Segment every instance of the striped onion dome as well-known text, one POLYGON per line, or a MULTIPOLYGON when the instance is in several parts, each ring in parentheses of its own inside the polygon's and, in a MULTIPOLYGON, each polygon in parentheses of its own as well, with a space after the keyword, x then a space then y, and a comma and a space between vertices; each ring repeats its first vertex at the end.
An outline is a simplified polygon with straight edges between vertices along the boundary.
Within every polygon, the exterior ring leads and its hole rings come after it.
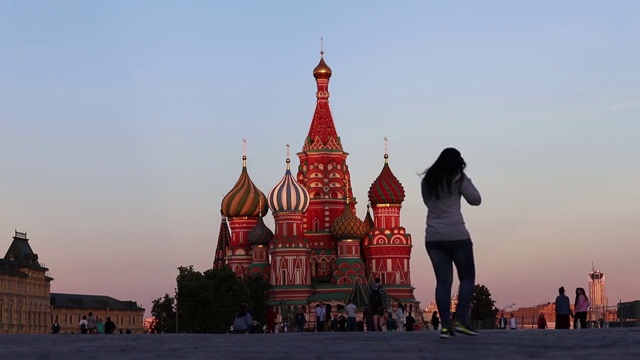
POLYGON ((287 156, 287 166, 285 174, 281 180, 269 193, 267 199, 270 207, 273 213, 282 212, 305 212, 308 206, 310 198, 306 189, 301 185, 297 181, 292 175, 290 168, 290 160, 287 156))
POLYGON ((364 237, 368 230, 365 226, 364 222, 357 218, 351 206, 347 203, 344 208, 342 214, 334 220, 331 230, 333 236, 337 239, 361 239, 364 237))
POLYGON ((382 170, 380 174, 372 184, 368 193, 369 199, 371 204, 401 204, 405 198, 405 192, 402 185, 391 170, 388 164, 388 155, 384 154, 385 162, 382 170))
POLYGON ((238 180, 232 189, 222 200, 221 209, 221 213, 228 217, 258 217, 261 213, 263 217, 267 213, 268 209, 265 195, 255 185, 251 180, 247 171, 246 162, 246 156, 243 156, 243 166, 241 174, 238 180))
POLYGON ((259 217, 257 225, 249 232, 248 236, 248 240, 250 245, 269 245, 269 242, 273 239, 274 235, 273 233, 265 224, 262 217, 259 217))

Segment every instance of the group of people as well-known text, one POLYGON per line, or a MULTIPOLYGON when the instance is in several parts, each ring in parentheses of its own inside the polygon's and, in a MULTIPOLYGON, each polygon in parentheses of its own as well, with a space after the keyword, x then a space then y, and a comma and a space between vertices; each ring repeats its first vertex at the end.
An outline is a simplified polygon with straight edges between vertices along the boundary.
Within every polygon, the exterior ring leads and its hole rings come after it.
MULTIPOLYGON (((78 325, 80 334, 111 334, 115 333, 117 327, 110 317, 107 317, 105 322, 101 318, 97 317, 91 312, 89 312, 88 315, 83 315, 78 325)), ((51 327, 52 334, 59 334, 61 330, 61 326, 57 320, 55 320, 51 327)), ((132 334, 131 330, 127 328, 125 332, 123 329, 119 329, 119 334, 132 334)))
POLYGON ((556 329, 570 329, 570 319, 574 317, 573 326, 574 329, 579 328, 587 328, 587 322, 586 320, 588 311, 590 304, 585 289, 580 287, 575 290, 574 310, 571 309, 569 298, 565 295, 565 291, 564 287, 559 287, 559 294, 556 298, 556 329))
MULTIPOLYGON (((580 287, 576 289, 575 293, 574 308, 572 311, 569 297, 565 293, 564 286, 558 289, 559 294, 556 298, 555 305, 555 329, 570 329, 570 319, 574 317, 573 326, 574 329, 587 327, 587 323, 586 319, 589 306, 589 301, 585 289, 580 287)), ((508 325, 510 329, 517 330, 517 320, 511 312, 508 322, 503 313, 497 322, 500 329, 506 329, 508 325)), ((537 329, 548 329, 547 320, 544 313, 540 313, 537 320, 537 329)))

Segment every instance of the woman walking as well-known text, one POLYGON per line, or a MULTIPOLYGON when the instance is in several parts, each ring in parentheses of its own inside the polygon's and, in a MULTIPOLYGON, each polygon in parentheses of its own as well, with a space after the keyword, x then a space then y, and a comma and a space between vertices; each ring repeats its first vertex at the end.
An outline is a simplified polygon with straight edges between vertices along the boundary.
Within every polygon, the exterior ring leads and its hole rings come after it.
POLYGON ((574 323, 573 325, 574 329, 577 329, 578 322, 580 324, 580 328, 584 329, 587 327, 586 320, 588 310, 589 306, 589 301, 584 288, 576 288, 576 296, 574 304, 574 323))
POLYGON ((422 198, 428 210, 427 214, 425 242, 427 251, 433 266, 437 282, 435 295, 442 326, 440 338, 448 338, 454 335, 453 330, 468 335, 478 335, 470 326, 470 306, 474 292, 475 280, 475 268, 472 242, 460 210, 462 197, 471 205, 478 206, 481 202, 481 197, 479 192, 464 172, 466 164, 459 151, 453 148, 446 148, 441 153, 432 166, 425 171, 421 184, 422 198), (458 302, 456 310, 458 317, 452 327, 450 311, 451 290, 453 279, 453 265, 455 265, 459 281, 458 302))

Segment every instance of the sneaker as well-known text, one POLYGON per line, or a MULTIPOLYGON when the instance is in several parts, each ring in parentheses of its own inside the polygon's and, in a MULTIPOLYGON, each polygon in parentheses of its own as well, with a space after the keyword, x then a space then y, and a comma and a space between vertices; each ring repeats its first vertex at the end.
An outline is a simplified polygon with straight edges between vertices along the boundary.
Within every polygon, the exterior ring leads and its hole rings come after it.
POLYGON ((477 336, 478 334, 478 332, 474 330, 470 327, 469 326, 465 326, 458 322, 456 322, 454 326, 455 331, 458 332, 462 333, 466 335, 473 336, 477 336))
POLYGON ((451 329, 442 327, 440 334, 440 338, 445 339, 455 336, 455 333, 451 329))

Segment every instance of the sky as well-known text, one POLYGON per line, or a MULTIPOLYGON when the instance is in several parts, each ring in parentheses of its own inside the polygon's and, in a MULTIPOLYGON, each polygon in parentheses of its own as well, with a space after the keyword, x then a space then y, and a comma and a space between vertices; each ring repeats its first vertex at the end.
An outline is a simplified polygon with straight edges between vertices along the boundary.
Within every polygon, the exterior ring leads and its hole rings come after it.
POLYGON ((406 189, 400 222, 413 237, 411 273, 417 299, 425 306, 434 299, 435 278, 424 247, 425 209, 419 191, 420 175, 446 146, 459 148, 467 162, 467 172, 484 197, 481 207, 462 207, 474 243, 478 282, 488 287, 497 306, 530 306, 555 300, 558 288, 588 287, 587 276, 593 265, 606 275, 606 293, 610 304, 639 299, 640 204, 640 140, 640 48, 638 44, 640 3, 633 1, 450 1, 313 1, 8 1, 0 1, 0 246, 8 248, 15 229, 28 232, 31 245, 53 277, 51 292, 101 294, 138 302, 149 312, 152 300, 174 291, 178 266, 192 265, 201 272, 212 266, 220 223, 219 204, 241 174, 242 139, 247 141, 248 171, 255 184, 266 194, 284 175, 287 142, 294 153, 300 151, 314 112, 316 89, 312 71, 319 61, 320 37, 324 39, 325 60, 333 71, 329 90, 334 121, 348 157, 358 216, 365 216, 368 189, 383 167, 384 137, 388 137, 389 165, 406 189))

